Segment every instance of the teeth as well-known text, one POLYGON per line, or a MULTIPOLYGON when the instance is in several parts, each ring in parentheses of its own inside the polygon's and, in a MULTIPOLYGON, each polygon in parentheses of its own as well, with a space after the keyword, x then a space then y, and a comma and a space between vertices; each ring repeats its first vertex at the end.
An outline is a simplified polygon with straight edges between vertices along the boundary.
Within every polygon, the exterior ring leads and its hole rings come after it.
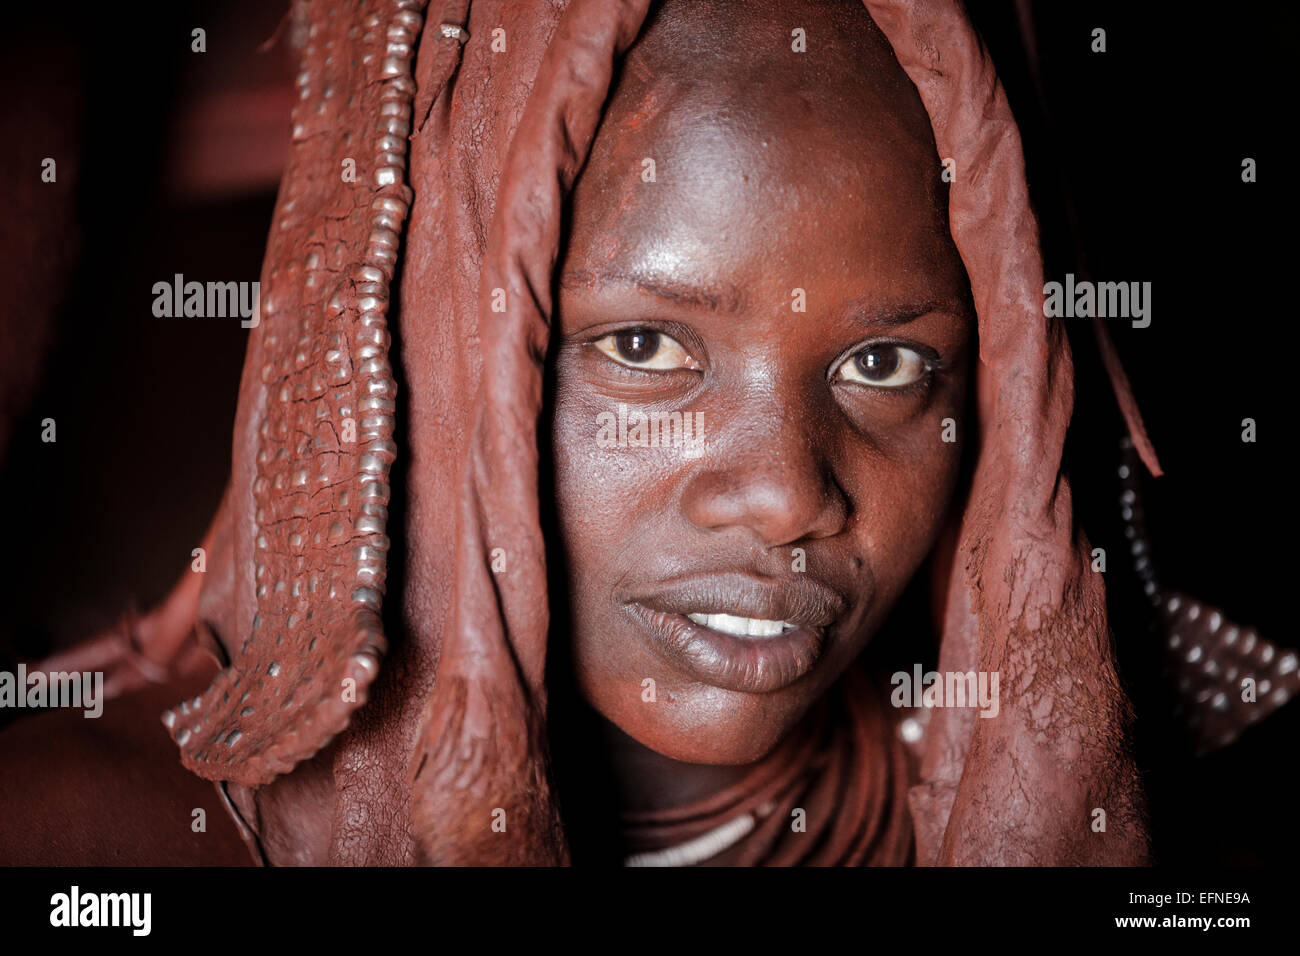
POLYGON ((695 623, 725 633, 737 636, 771 637, 793 629, 794 625, 787 622, 740 617, 727 614, 703 614, 691 613, 686 616, 695 623))

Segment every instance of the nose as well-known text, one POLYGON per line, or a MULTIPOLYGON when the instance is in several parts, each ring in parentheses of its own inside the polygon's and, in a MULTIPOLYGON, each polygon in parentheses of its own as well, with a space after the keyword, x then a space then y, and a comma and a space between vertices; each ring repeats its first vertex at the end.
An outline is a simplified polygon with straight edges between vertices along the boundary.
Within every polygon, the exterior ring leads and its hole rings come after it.
POLYGON ((835 480, 830 460, 819 448, 816 432, 790 415, 767 415, 772 409, 747 409, 741 413, 747 419, 767 422, 759 428, 727 428, 732 440, 715 443, 706 441, 706 452, 700 468, 684 489, 682 506, 686 518, 699 527, 715 531, 738 526, 749 530, 768 549, 810 538, 830 537, 844 530, 850 512, 848 498, 835 480))

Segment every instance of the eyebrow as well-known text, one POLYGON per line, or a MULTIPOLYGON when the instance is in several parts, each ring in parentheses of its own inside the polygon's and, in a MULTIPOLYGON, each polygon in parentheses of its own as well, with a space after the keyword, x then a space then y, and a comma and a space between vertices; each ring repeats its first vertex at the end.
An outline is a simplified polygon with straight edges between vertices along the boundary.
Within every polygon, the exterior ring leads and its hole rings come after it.
MULTIPOLYGON (((612 285, 631 286, 675 304, 684 304, 721 313, 734 313, 740 310, 744 300, 739 290, 729 282, 699 283, 680 280, 665 275, 611 270, 570 270, 560 274, 560 287, 574 290, 599 288, 612 285)), ((966 311, 960 303, 952 300, 936 299, 903 305, 896 305, 868 299, 856 299, 844 304, 843 312, 855 325, 897 327, 934 312, 943 312, 961 318, 966 311)))
POLYGON ((734 313, 740 310, 744 298, 735 286, 726 282, 713 282, 705 283, 679 280, 667 275, 632 272, 575 270, 561 273, 560 286, 569 289, 591 289, 612 285, 631 286, 675 304, 682 304, 722 313, 734 313))
POLYGON ((848 319, 858 325, 894 327, 907 324, 920 317, 934 313, 944 313, 963 319, 967 311, 960 302, 946 299, 935 299, 903 305, 897 305, 862 299, 851 301, 845 305, 844 312, 848 319))

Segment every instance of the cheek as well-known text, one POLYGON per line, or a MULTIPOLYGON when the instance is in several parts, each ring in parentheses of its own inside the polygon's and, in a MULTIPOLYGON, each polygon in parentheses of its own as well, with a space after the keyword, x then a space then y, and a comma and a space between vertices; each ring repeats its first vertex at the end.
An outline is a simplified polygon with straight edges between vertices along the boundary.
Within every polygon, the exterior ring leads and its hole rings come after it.
POLYGON ((613 592, 635 574, 647 553, 661 553, 674 525, 670 515, 673 466, 670 450, 610 447, 598 437, 603 423, 600 416, 612 412, 617 417, 618 402, 561 388, 557 392, 553 425, 553 447, 559 531, 566 564, 572 618, 575 662, 585 683, 599 670, 602 681, 629 679, 645 671, 645 660, 639 660, 639 649, 620 638, 627 630, 613 592))
POLYGON ((617 402, 578 399, 562 388, 558 391, 553 429, 556 496, 564 549, 571 570, 586 578, 588 572, 600 571, 603 576, 614 576, 627 568, 624 557, 647 529, 655 526, 657 513, 662 510, 667 496, 662 490, 667 463, 652 450, 601 447, 602 413, 617 413, 617 402))
POLYGON ((648 536, 665 526, 659 513, 664 496, 657 489, 665 470, 632 450, 600 447, 597 416, 617 404, 580 398, 561 388, 557 393, 553 423, 553 447, 560 536, 566 564, 572 632, 568 634, 577 689, 589 705, 638 740, 658 739, 660 729, 646 721, 658 711, 641 703, 644 678, 660 679, 659 666, 649 650, 626 638, 626 625, 610 595, 635 568, 637 555, 654 546, 648 536))
POLYGON ((557 388, 552 430, 556 493, 569 590, 572 632, 569 636, 577 688, 588 704, 629 735, 658 752, 709 762, 751 742, 733 726, 739 702, 736 695, 684 681, 637 634, 616 599, 616 592, 630 580, 644 580, 649 556, 670 557, 681 551, 684 526, 676 507, 679 479, 689 465, 674 448, 603 447, 598 440, 598 414, 613 411, 617 417, 618 401, 585 393, 581 386, 566 390, 557 388), (653 681, 655 701, 647 703, 647 679, 653 681))
POLYGON ((948 516, 961 467, 964 428, 959 401, 936 403, 921 422, 890 444, 885 452, 878 447, 861 451, 850 465, 838 469, 840 481, 853 502, 853 538, 871 573, 876 608, 870 616, 868 634, 880 625, 932 548, 948 516), (953 428, 945 428, 944 419, 953 419, 953 428), (946 432, 958 440, 944 441, 946 432))

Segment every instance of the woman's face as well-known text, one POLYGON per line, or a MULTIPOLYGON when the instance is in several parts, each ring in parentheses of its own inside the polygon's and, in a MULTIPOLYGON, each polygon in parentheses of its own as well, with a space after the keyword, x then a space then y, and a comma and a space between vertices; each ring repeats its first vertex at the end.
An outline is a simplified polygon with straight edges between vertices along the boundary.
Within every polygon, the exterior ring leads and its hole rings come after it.
POLYGON ((570 587, 573 657, 582 694, 605 717, 643 745, 679 761, 746 764, 769 751, 862 650, 927 554, 945 519, 958 472, 962 418, 971 335, 965 274, 948 232, 942 170, 923 105, 874 25, 858 3, 799 11, 808 50, 794 53, 789 18, 737 5, 670 4, 630 53, 573 199, 571 235, 561 270, 553 436, 559 516, 570 587))

